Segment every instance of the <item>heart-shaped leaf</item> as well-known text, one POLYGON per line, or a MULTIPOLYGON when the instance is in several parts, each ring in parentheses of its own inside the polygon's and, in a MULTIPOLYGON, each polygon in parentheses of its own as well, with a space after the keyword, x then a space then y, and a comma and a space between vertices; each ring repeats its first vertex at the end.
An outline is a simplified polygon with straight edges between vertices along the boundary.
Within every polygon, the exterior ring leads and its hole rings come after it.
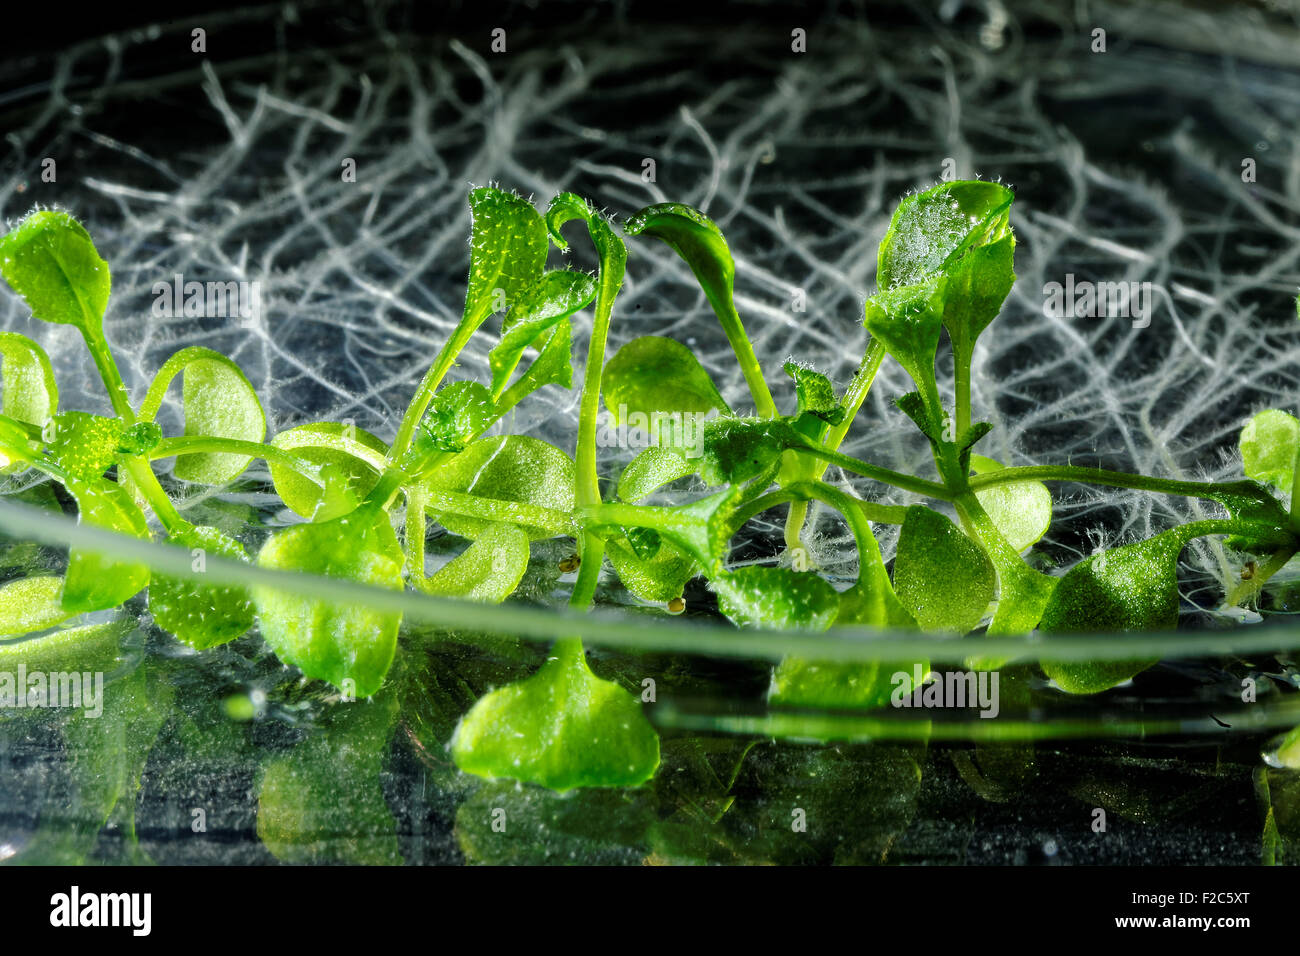
MULTIPOLYGON (((253 626, 255 613, 249 593, 243 587, 207 586, 192 580, 155 574, 149 586, 149 607, 156 624, 195 649, 204 649, 226 643, 242 635, 253 626)), ((170 543, 191 551, 193 570, 206 571, 206 559, 210 556, 245 562, 249 560, 247 553, 239 543, 215 528, 191 525, 171 531, 170 543)))
POLYGON ((899 537, 894 568, 894 586, 900 600, 923 630, 938 633, 966 634, 978 625, 994 596, 996 581, 994 569, 984 552, 945 516, 925 506, 908 507, 899 537))
MULTIPOLYGON (((1177 578, 1178 559, 1191 534, 1184 528, 1175 528, 1134 544, 1102 551, 1079 562, 1062 577, 1039 625, 1043 632, 1106 632, 1170 630, 1177 626, 1179 609, 1177 578)), ((1067 692, 1084 694, 1097 693, 1126 680, 1156 663, 1155 659, 1085 662, 1041 660, 1040 667, 1067 692)))
MULTIPOLYGON (((299 667, 307 677, 325 680, 356 697, 369 697, 380 689, 394 656, 402 614, 376 610, 354 603, 341 604, 290 594, 269 586, 252 590, 262 634, 281 661, 299 667)), ((386 512, 376 504, 328 521, 294 526, 279 531, 264 544, 256 562, 262 567, 324 575, 395 590, 403 589, 403 554, 386 512)))
POLYGON ((462 771, 486 778, 501 777, 535 783, 558 792, 580 787, 632 787, 647 782, 659 766, 659 737, 642 713, 639 701, 619 684, 597 678, 588 667, 580 641, 568 639, 557 642, 549 659, 534 676, 491 692, 478 701, 458 726, 450 746, 453 758, 462 771))
POLYGON ((1242 429, 1238 442, 1243 461, 1243 469, 1246 476, 1277 488, 1284 497, 1293 494, 1293 484, 1297 459, 1297 452, 1300 448, 1300 422, 1293 416, 1278 409, 1266 409, 1252 417, 1242 429))
POLYGON ((30 214, 16 228, 0 239, 0 272, 8 284, 24 298, 35 317, 47 322, 73 325, 94 336, 99 336, 111 288, 109 265, 99 256, 87 231, 66 213, 58 210, 40 210, 30 214))
POLYGON ((645 429, 656 440, 661 428, 668 424, 684 430, 686 417, 702 416, 714 410, 729 413, 729 408, 707 372, 689 348, 672 339, 655 336, 646 336, 635 339, 623 346, 605 366, 601 386, 604 402, 615 424, 624 424, 645 429))
MULTIPOLYGON (((1051 493, 1044 483, 1030 480, 1004 483, 975 491, 976 497, 1013 549, 1021 553, 1040 540, 1051 525, 1053 503, 1051 493)), ((972 454, 970 458, 970 468, 976 474, 985 474, 1003 469, 1001 464, 992 459, 972 454)))
MULTIPOLYGON (((70 554, 62 601, 64 609, 73 612, 86 612, 116 607, 138 593, 149 583, 150 574, 148 566, 115 560, 107 554, 76 548, 70 554)), ((102 480, 91 482, 69 478, 64 484, 76 500, 79 509, 78 522, 146 539, 149 535, 144 514, 121 486, 102 480)))

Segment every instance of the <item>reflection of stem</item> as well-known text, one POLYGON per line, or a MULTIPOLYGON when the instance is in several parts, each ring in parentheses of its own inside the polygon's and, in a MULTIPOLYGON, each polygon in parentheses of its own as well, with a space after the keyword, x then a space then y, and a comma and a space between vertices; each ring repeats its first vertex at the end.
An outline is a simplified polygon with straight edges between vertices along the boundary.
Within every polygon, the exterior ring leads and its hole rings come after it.
POLYGON ((1269 579, 1283 567, 1296 552, 1296 548, 1284 547, 1275 552, 1263 565, 1257 568, 1251 578, 1241 580, 1227 596, 1226 602, 1229 607, 1244 607, 1244 602, 1255 599, 1269 579))

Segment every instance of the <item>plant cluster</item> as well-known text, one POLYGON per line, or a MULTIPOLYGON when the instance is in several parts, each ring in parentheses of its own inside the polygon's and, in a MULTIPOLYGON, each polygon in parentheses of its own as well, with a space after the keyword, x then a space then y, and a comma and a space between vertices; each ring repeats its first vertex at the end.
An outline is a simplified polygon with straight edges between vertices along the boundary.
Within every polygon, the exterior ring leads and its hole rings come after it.
MULTIPOLYGON (((1010 189, 990 181, 947 182, 902 200, 878 249, 878 292, 865 303, 866 352, 842 394, 816 369, 786 361, 787 393, 778 404, 733 303, 734 262, 719 228, 695 208, 671 203, 643 208, 623 225, 625 236, 660 239, 688 264, 722 326, 748 385, 753 414, 731 407, 691 350, 669 337, 638 337, 607 358, 607 342, 628 257, 624 237, 583 198, 564 192, 541 214, 527 200, 492 187, 472 190, 471 261, 463 317, 428 369, 390 442, 346 423, 317 422, 268 435, 265 412, 248 378, 230 358, 206 348, 184 348, 166 361, 137 405, 131 401, 103 332, 111 273, 83 227, 63 211, 35 211, 0 240, 0 272, 38 319, 77 327, 108 391, 112 416, 61 410, 51 363, 37 343, 18 333, 0 333, 0 463, 9 471, 37 469, 67 490, 83 523, 225 559, 474 601, 503 602, 519 587, 538 540, 564 537, 577 543, 570 606, 589 608, 606 567, 638 598, 679 609, 686 582, 704 576, 722 614, 736 624, 801 632, 848 626, 959 635, 1168 629, 1178 623, 1177 567, 1181 549, 1196 536, 1222 535, 1261 564, 1226 600, 1244 605, 1300 547, 1298 508, 1284 504, 1295 483, 1300 421, 1275 409, 1254 417, 1241 435, 1245 478, 1227 483, 1187 482, 1073 466, 1008 467, 975 452, 992 425, 971 419, 970 371, 977 340, 997 316, 1014 282, 1010 189), (1039 570, 1024 557, 1052 524, 1052 498, 1045 482, 1081 482, 1206 499, 1221 505, 1223 516, 1181 524, 1146 540, 1094 554, 1057 576, 1039 570), (224 486, 255 459, 265 460, 277 495, 303 521, 271 532, 253 556, 235 536, 185 519, 154 469, 172 460, 169 481, 224 486), (894 399, 933 449, 933 474, 907 474, 839 452, 886 356, 903 367, 916 389, 894 399), (574 454, 529 435, 488 433, 537 389, 575 385, 574 324, 591 307, 574 454), (801 538, 812 501, 838 512, 857 544, 858 577, 841 591, 811 564, 801 538), (602 475, 597 430, 602 401, 610 415, 654 422, 653 441, 616 477, 602 475), (731 540, 749 520, 785 508, 788 560, 771 566, 731 564, 731 540), (467 344, 497 312, 503 315, 487 381, 445 381, 467 344), (567 248, 562 226, 583 225, 600 263, 596 273, 546 267, 550 247, 567 248), (424 563, 431 522, 466 540, 462 552, 430 575, 424 563), (184 433, 168 436, 155 421, 175 382, 184 414, 184 433), (684 504, 655 504, 655 493, 687 478, 706 490, 684 504), (901 525, 892 569, 883 560, 872 525, 901 525), (698 449, 670 423, 707 415, 698 449), (881 484, 915 497, 907 506, 878 502, 881 484), (951 350, 951 381, 935 374, 940 344, 951 350), (827 482, 830 466, 865 482, 827 482)), ((144 593, 155 625, 200 652, 257 630, 281 661, 360 698, 377 694, 394 662, 402 620, 396 613, 289 594, 272 587, 237 588, 162 575, 109 554, 73 548, 64 573, 13 580, 0 587, 0 634, 47 630, 78 614, 117 607, 144 593)), ((579 639, 561 636, 540 671, 478 698, 455 730, 451 754, 466 773, 534 782, 553 789, 643 784, 660 765, 660 739, 628 689, 594 675, 579 639)), ((768 699, 773 705, 871 709, 889 701, 894 671, 913 673, 917 661, 849 663, 805 659, 792 632, 789 655, 775 667, 768 699)), ((1095 694, 1156 662, 1042 662, 1041 669, 1067 692, 1095 694)), ((989 670, 1004 663, 983 656, 973 636, 968 665, 989 670)))

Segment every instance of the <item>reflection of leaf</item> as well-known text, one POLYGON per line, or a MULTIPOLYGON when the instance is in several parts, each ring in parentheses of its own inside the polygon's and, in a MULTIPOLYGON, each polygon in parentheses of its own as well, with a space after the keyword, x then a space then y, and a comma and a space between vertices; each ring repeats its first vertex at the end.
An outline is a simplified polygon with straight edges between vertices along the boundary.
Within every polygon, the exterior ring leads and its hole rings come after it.
POLYGON ((501 777, 536 783, 560 792, 579 787, 637 786, 651 778, 659 764, 659 737, 643 715, 639 701, 619 685, 598 678, 589 670, 580 642, 567 638, 556 643, 550 658, 534 676, 499 689, 482 698, 464 718, 452 742, 452 754, 463 771, 483 777, 501 777))
POLYGON ((920 789, 921 769, 906 749, 886 746, 820 747, 769 744, 752 750, 735 784, 736 802, 713 826, 691 817, 674 816, 651 828, 652 854, 649 862, 680 863, 872 864, 885 861, 897 839, 911 823, 920 789))
POLYGON ((309 730, 309 736, 286 755, 271 758, 264 767, 258 785, 257 833, 265 846, 280 861, 292 863, 338 863, 376 865, 401 863, 394 818, 384 798, 380 775, 397 712, 395 692, 388 691, 370 700, 335 704, 326 715, 324 726, 309 730))
POLYGON ((136 795, 151 748, 170 711, 173 691, 141 667, 124 677, 103 686, 101 714, 96 715, 80 710, 67 714, 63 726, 67 758, 62 765, 68 773, 64 792, 46 794, 37 835, 18 862, 36 864, 83 864, 94 848, 100 832, 112 817, 123 826, 132 851, 136 853, 134 816, 136 795))
POLYGON ((563 796, 537 787, 500 782, 483 784, 456 812, 456 839, 469 862, 496 865, 640 865, 645 852, 645 832, 653 818, 648 798, 643 792, 623 790, 587 790, 563 796))

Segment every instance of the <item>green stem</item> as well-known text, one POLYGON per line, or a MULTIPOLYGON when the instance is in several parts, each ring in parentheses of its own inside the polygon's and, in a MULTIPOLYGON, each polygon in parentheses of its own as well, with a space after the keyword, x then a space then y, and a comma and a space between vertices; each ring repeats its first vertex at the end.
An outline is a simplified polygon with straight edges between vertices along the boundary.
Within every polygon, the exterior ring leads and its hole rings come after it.
POLYGON ((273 445, 263 443, 227 438, 196 436, 180 436, 162 440, 149 454, 150 461, 194 453, 226 453, 243 455, 264 460, 285 466, 318 486, 325 486, 320 474, 320 466, 291 454, 273 445))
POLYGON ((128 393, 115 360, 102 333, 97 330, 94 336, 84 327, 80 329, 86 345, 105 385, 112 406, 116 414, 127 425, 135 424, 136 419, 135 414, 130 404, 128 393))
MULTIPOLYGON (((797 482, 779 490, 771 492, 746 504, 736 512, 734 519, 738 524, 742 525, 764 511, 788 502, 793 505, 801 502, 806 505, 810 496, 798 494, 797 489, 801 486, 815 485, 827 487, 840 494, 844 493, 823 482, 797 482)), ((876 523, 901 525, 906 517, 906 507, 885 505, 846 495, 868 520, 876 523)))
POLYGON ((578 576, 571 594, 569 603, 572 608, 586 609, 593 603, 605 552, 605 542, 603 538, 587 530, 582 534, 580 551, 581 559, 578 576))
POLYGON ((391 462, 399 461, 410 446, 415 430, 442 380, 454 364, 456 358, 489 314, 487 308, 481 307, 475 312, 465 314, 451 336, 440 351, 424 377, 405 413, 387 458, 391 462))
POLYGON ((945 485, 890 470, 817 445, 811 442, 799 450, 850 472, 921 495, 947 501, 952 500, 953 494, 945 485))
POLYGON ((169 497, 158 481, 147 460, 140 457, 123 458, 121 467, 169 533, 173 533, 189 523, 182 518, 169 497))
POLYGON ((959 355, 954 351, 955 434, 959 438, 967 433, 971 425, 971 372, 969 355, 959 355))
POLYGON ((754 401, 758 415, 764 418, 777 418, 778 411, 764 377, 762 369, 731 297, 716 301, 710 296, 710 301, 736 357, 754 401))
POLYGON ((409 576, 417 586, 423 587, 426 581, 425 566, 425 545, 427 529, 425 510, 427 506, 427 496, 423 487, 418 485, 406 486, 405 491, 407 503, 404 532, 404 545, 409 576))
MULTIPOLYGON (((822 446, 836 452, 846 436, 868 393, 887 353, 879 341, 873 338, 868 343, 862 360, 840 403, 846 414, 839 424, 831 427, 822 441, 822 446)), ((796 499, 791 504, 785 527, 785 539, 788 549, 801 546, 801 536, 808 512, 808 502, 796 499)), ((810 480, 820 480, 829 466, 830 462, 817 458, 805 476, 810 480)))
POLYGON ((1157 478, 1082 466, 1029 466, 1004 468, 971 478, 969 482, 971 490, 979 490, 1004 483, 1029 480, 1046 481, 1070 481, 1156 492, 1182 496, 1211 498, 1217 493, 1236 493, 1241 491, 1240 483, 1198 482, 1157 478))

